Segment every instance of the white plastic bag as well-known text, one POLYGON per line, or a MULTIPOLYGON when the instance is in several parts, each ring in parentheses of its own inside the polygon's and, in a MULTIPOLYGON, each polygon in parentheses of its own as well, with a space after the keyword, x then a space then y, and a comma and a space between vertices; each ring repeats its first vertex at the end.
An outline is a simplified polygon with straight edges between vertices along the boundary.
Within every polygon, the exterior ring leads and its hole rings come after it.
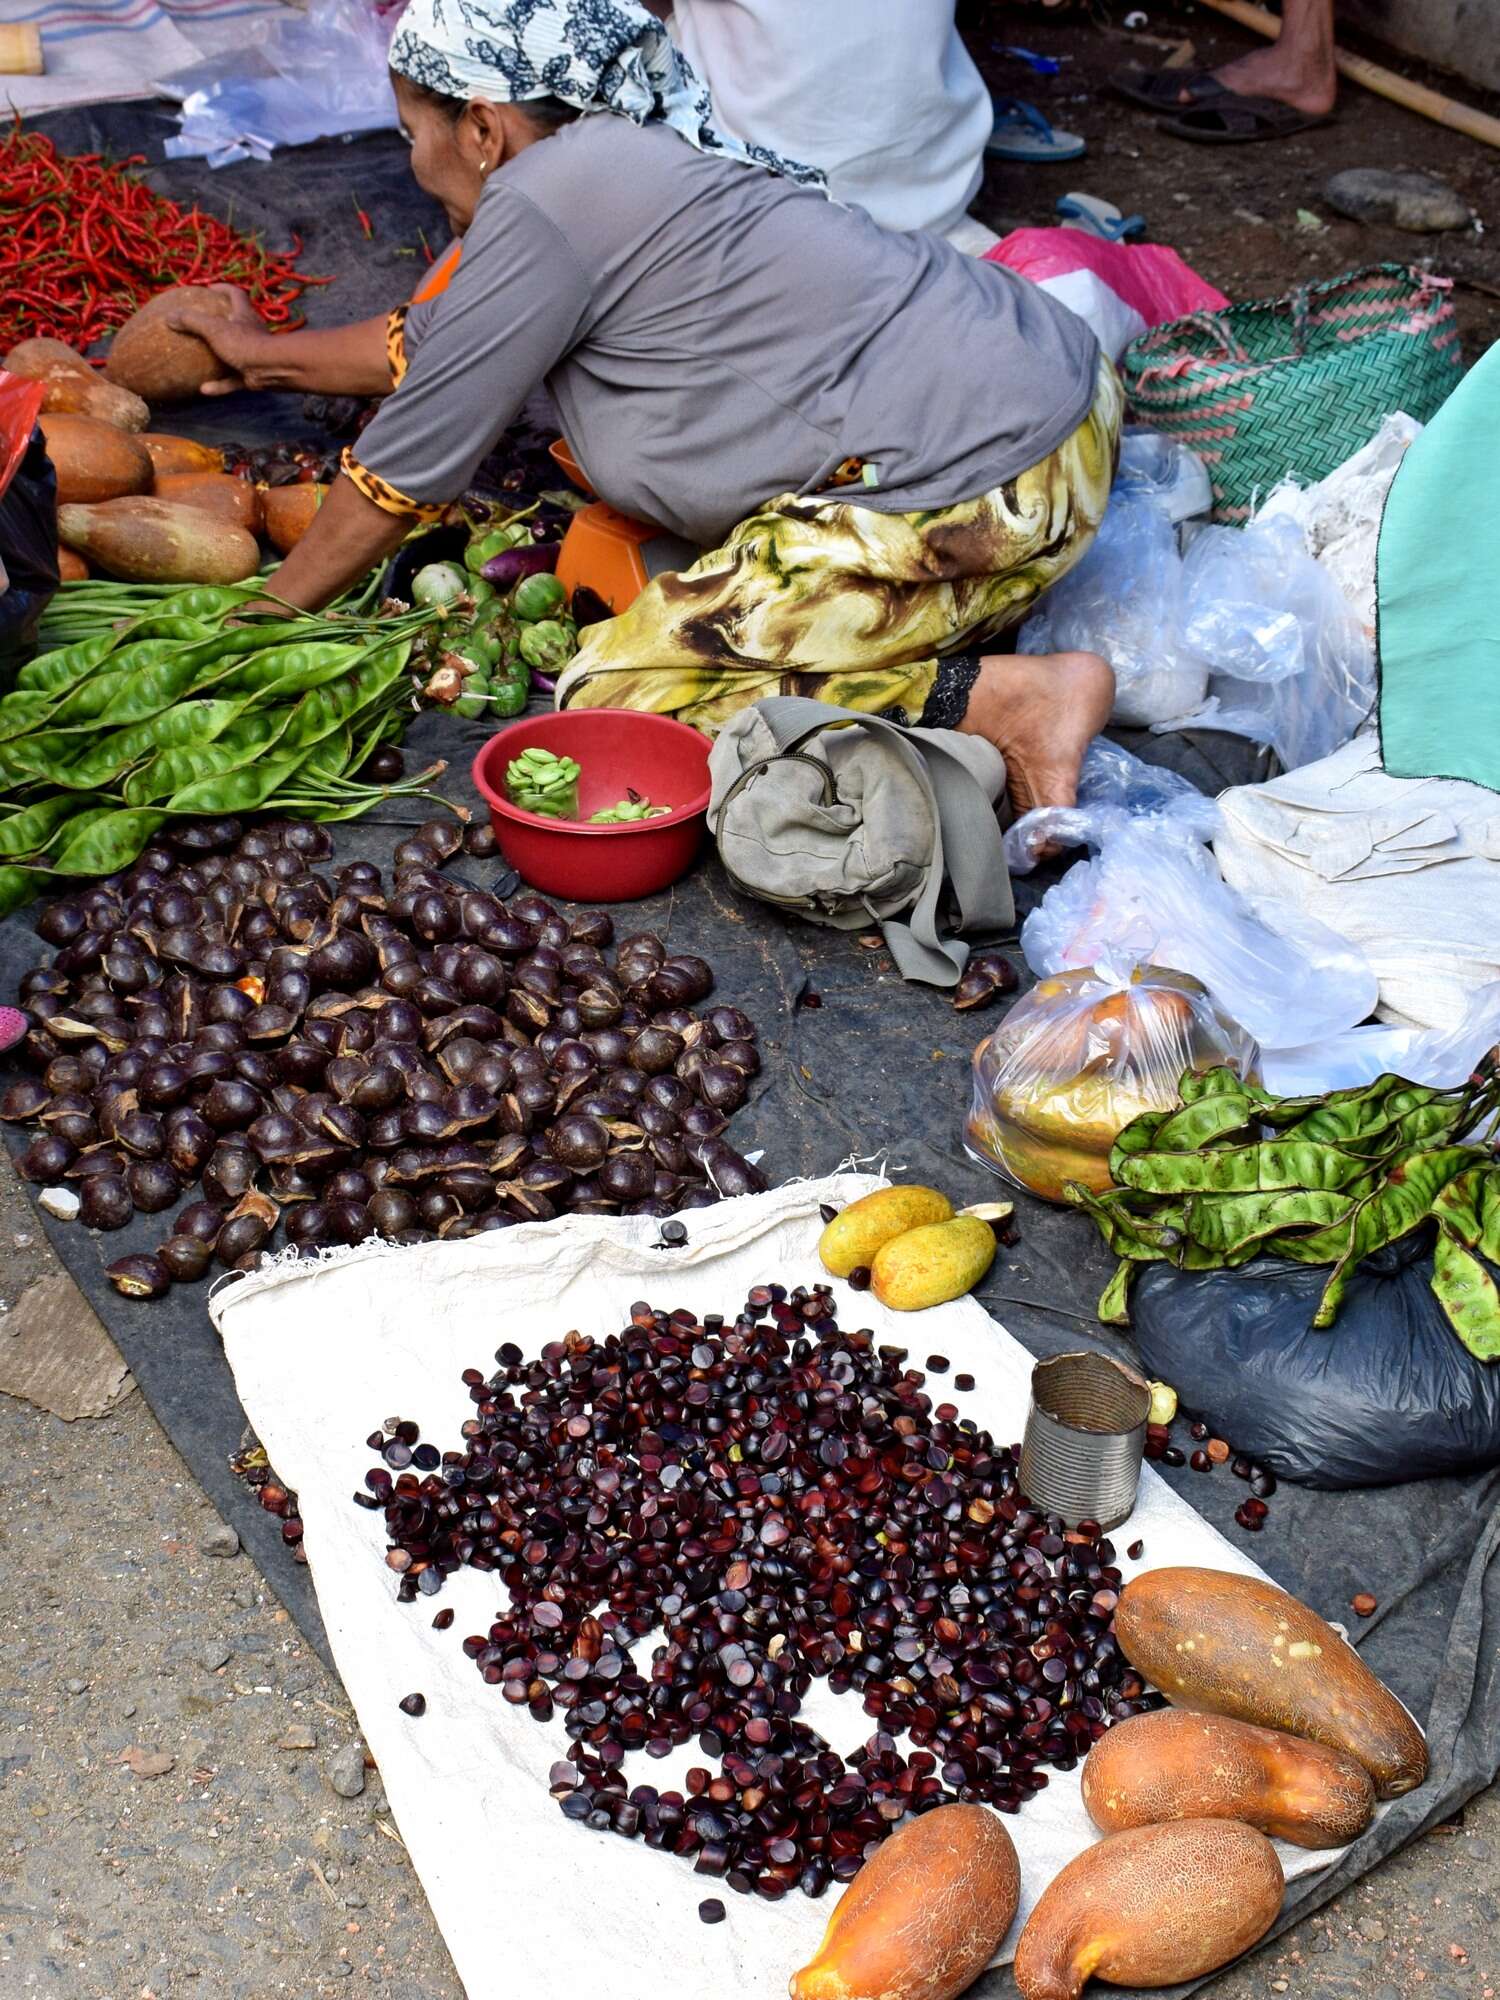
POLYGON ((1201 726, 1246 736, 1272 746, 1288 771, 1325 757, 1345 744, 1369 715, 1375 698, 1374 658, 1369 638, 1332 577, 1311 557, 1304 528, 1286 513, 1259 518, 1243 529, 1220 527, 1203 530, 1194 540, 1182 569, 1182 644, 1209 666, 1209 700, 1200 711, 1175 726, 1201 726))
POLYGON ((1212 857, 1195 838, 1167 821, 1130 822, 1106 837, 1097 857, 1077 863, 1027 918, 1020 937, 1027 963, 1040 978, 1075 968, 1108 965, 1118 977, 1148 962, 1192 975, 1205 986, 1220 1008, 1266 1049, 1300 1047, 1346 1031, 1371 1015, 1378 997, 1377 979, 1362 952, 1290 905, 1268 901, 1253 906, 1225 884, 1212 857))
POLYGON ((1208 672, 1205 663, 1182 640, 1182 568, 1176 524, 1196 491, 1194 472, 1203 468, 1193 455, 1176 446, 1164 458, 1159 438, 1143 449, 1130 438, 1099 532, 1087 553, 1048 594, 1020 632, 1017 650, 1028 655, 1083 649, 1101 654, 1114 669, 1117 685, 1112 721, 1132 727, 1163 723, 1196 708, 1204 699, 1208 672))
POLYGON ((1437 1088, 1451 1088, 1467 1078, 1490 1050, 1500 1045, 1500 983, 1479 990, 1458 1026, 1450 1030, 1401 1028, 1382 1025, 1364 1025, 1309 1047, 1277 1051, 1264 1063, 1265 1086, 1280 1096, 1300 1096, 1362 1086, 1389 1072, 1412 1082, 1437 1088))
POLYGON ((1019 817, 1004 835, 1005 855, 1012 876, 1029 874, 1047 851, 1081 846, 1100 847, 1109 833, 1119 831, 1133 819, 1169 823, 1201 841, 1210 842, 1221 828, 1217 804, 1175 771, 1144 761, 1103 736, 1089 744, 1080 772, 1076 806, 1036 808, 1019 817))
POLYGON ((312 0, 305 14, 289 9, 266 34, 246 48, 159 81, 160 90, 180 100, 180 131, 164 145, 168 158, 207 157, 213 168, 251 157, 267 159, 275 147, 306 144, 321 138, 396 128, 398 118, 389 79, 387 51, 394 14, 379 18, 363 0, 312 0))
POLYGON ((1402 412, 1387 417, 1372 441, 1319 482, 1304 489, 1289 479, 1271 493, 1259 519, 1288 515, 1305 529, 1311 554, 1333 578, 1368 634, 1373 637, 1376 621, 1376 553, 1386 496, 1407 449, 1424 427, 1402 412))

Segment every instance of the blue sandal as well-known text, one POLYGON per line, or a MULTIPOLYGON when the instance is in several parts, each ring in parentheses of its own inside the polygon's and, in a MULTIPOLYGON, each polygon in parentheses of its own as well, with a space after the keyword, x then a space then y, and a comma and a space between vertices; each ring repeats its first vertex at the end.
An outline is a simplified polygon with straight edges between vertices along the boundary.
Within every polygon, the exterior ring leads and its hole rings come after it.
POLYGON ((1086 141, 1077 135, 1055 129, 1035 106, 1022 100, 1010 98, 993 98, 994 125, 985 150, 994 156, 1011 161, 1033 163, 1059 163, 1080 158, 1086 151, 1086 141))

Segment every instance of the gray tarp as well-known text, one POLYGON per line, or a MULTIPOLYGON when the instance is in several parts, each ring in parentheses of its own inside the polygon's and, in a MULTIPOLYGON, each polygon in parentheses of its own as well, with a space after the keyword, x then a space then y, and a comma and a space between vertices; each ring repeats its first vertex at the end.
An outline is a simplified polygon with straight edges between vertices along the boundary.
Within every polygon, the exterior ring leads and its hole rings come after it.
MULTIPOLYGON (((665 896, 618 911, 621 931, 651 927, 715 963, 721 995, 757 1020, 766 1060, 758 1097, 735 1121, 732 1138, 743 1151, 762 1146, 771 1178, 826 1171, 848 1155, 883 1157, 893 1175, 935 1183, 970 1201, 998 1188, 960 1149, 971 1049, 999 1015, 960 1015, 935 991, 901 984, 884 953, 864 952, 851 937, 796 924, 736 897, 711 862, 665 896)), ((1434 1765, 1429 1784, 1397 1804, 1334 1872, 1297 1885, 1278 1926, 1283 1929, 1385 1856, 1451 1814, 1500 1771, 1500 1576, 1490 1572, 1500 1530, 1497 1474, 1361 1492, 1313 1493, 1282 1485, 1253 1554, 1281 1582, 1332 1620, 1349 1620, 1365 1658, 1427 1724, 1434 1765), (1377 1596, 1379 1613, 1360 1622, 1347 1609, 1357 1590, 1377 1596)), ((198 1287, 179 1288, 157 1304, 126 1303, 103 1278, 103 1265, 129 1250, 150 1248, 168 1232, 163 1218, 143 1218, 109 1238, 42 1218, 52 1242, 108 1326, 175 1444, 315 1643, 323 1640, 305 1570, 293 1567, 274 1522, 227 1469, 244 1421, 198 1287)), ((339 284, 309 296, 310 315, 325 323, 378 311, 411 289, 421 265, 395 253, 423 224, 436 244, 429 206, 409 188, 401 143, 383 138, 316 148, 213 175, 192 161, 162 170, 168 189, 223 211, 232 195, 237 223, 266 227, 274 243, 295 227, 307 237, 306 268, 339 273, 339 284), (352 210, 354 195, 376 223, 375 243, 365 243, 352 210)), ((1112 1263, 1084 1218, 1018 1197, 1021 1243, 1000 1258, 978 1296, 1037 1355, 1084 1343, 1119 1349, 1092 1316, 1112 1263)), ((1128 739, 1135 749, 1181 769, 1209 792, 1250 775, 1246 746, 1224 739, 1128 739)), ((198 434, 250 440, 306 435, 294 400, 234 398, 193 423, 198 434)), ((410 750, 449 758, 448 796, 475 804, 466 771, 485 729, 429 714, 412 729, 410 750)), ((139 147, 141 106, 69 114, 46 123, 65 147, 139 147)), ((1232 1540, 1243 1486, 1222 1470, 1206 1477, 1186 1470, 1165 1475, 1232 1540)), ((42 954, 24 912, 0 925, 0 999, 12 999, 18 976, 42 954)), ((339 856, 389 864, 392 826, 365 821, 334 829, 339 856)), ((488 887, 497 865, 458 859, 449 872, 488 887)), ((1007 1973, 974 1989, 991 2000, 1014 1989, 1007 1973)), ((1040 883, 1018 884, 1023 915, 1040 883)))

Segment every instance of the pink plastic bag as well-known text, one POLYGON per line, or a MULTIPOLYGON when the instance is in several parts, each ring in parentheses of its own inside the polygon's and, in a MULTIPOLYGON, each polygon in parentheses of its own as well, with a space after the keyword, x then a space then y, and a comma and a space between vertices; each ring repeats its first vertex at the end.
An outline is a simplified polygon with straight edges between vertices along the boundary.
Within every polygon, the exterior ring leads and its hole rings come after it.
POLYGON ((1153 326, 1202 310, 1221 310, 1229 301, 1197 274, 1169 246, 1115 244, 1074 229, 1051 227, 1017 229, 987 253, 984 260, 1001 263, 1041 286, 1089 323, 1107 352, 1116 360, 1130 342, 1153 326))

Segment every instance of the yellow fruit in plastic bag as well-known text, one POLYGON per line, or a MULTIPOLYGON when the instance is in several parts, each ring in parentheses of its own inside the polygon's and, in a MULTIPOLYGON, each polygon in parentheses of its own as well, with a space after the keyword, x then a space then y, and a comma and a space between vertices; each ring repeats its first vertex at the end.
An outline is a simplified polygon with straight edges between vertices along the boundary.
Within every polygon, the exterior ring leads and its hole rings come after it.
POLYGON ((882 1188, 854 1201, 828 1223, 819 1239, 818 1253, 826 1271, 842 1279, 855 1269, 871 1266, 879 1249, 893 1238, 919 1226, 944 1222, 953 1217, 953 1205, 943 1194, 929 1187, 914 1185, 882 1188))
POLYGON ((1138 968, 1126 985, 1092 970, 1068 971, 1040 981, 974 1054, 972 1107, 966 1130, 966 1150, 1040 1197, 1061 1203, 1069 1181, 1099 1193, 1112 1185, 1108 1156, 1119 1133, 1137 1116, 1176 1107, 1182 1073, 1223 1064, 1249 1080, 1258 1075, 1259 1049, 1251 1037, 1219 1010, 1201 984, 1187 975, 1150 965, 1138 968))
POLYGON ((922 1310, 966 1295, 985 1274, 996 1256, 996 1237, 990 1223, 969 1215, 958 1215, 951 1219, 911 1229, 883 1245, 872 1262, 872 1289, 882 1305, 897 1311, 922 1310))

